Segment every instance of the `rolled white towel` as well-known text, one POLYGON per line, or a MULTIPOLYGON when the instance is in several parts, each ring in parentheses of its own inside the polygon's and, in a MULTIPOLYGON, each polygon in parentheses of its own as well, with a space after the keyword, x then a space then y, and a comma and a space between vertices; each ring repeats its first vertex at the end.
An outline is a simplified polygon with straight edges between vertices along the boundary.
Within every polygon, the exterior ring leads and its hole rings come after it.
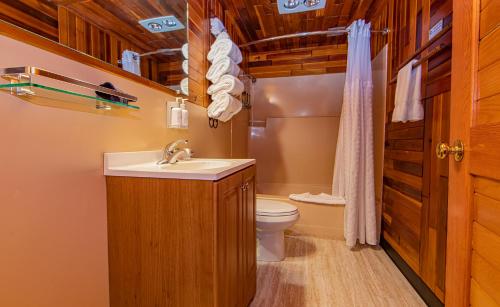
POLYGON ((212 18, 210 18, 211 32, 213 35, 217 36, 221 33, 222 33, 226 30, 224 25, 220 19, 216 17, 212 18))
POLYGON ((345 205, 345 200, 343 197, 335 196, 330 195, 325 193, 322 193, 315 195, 308 192, 307 193, 297 194, 291 194, 290 193, 289 198, 296 201, 312 203, 326 204, 335 205, 333 204, 340 205, 345 205))
POLYGON ((229 106, 228 109, 221 114, 218 119, 223 122, 227 122, 228 121, 235 115, 242 110, 242 102, 237 99, 233 97, 233 100, 232 98, 229 106))
POLYGON ((208 87, 207 93, 214 96, 219 94, 226 93, 230 94, 234 96, 240 96, 244 90, 244 85, 237 77, 230 75, 223 75, 218 82, 208 87))
POLYGON ((182 69, 184 73, 185 74, 189 74, 189 62, 188 60, 184 60, 182 63, 182 69))
POLYGON ((220 119, 223 114, 226 113, 224 116, 225 122, 229 111, 229 115, 239 111, 238 108, 238 103, 241 104, 237 99, 230 95, 225 93, 212 97, 212 102, 207 109, 208 116, 216 119, 220 119))
POLYGON ((228 33, 224 31, 225 32, 222 32, 217 35, 216 36, 216 43, 218 40, 225 39, 231 39, 231 38, 228 33))
POLYGON ((188 84, 189 78, 187 77, 182 79, 180 84, 181 90, 181 92, 185 95, 189 95, 189 88, 188 84))
POLYGON ((210 50, 206 58, 211 62, 215 61, 221 57, 226 56, 232 59, 236 64, 240 64, 243 58, 241 51, 237 45, 230 39, 226 38, 219 39, 219 36, 213 45, 212 45, 210 50))
POLYGON ((207 113, 210 118, 212 118, 216 119, 228 108, 230 101, 221 99, 217 100, 212 99, 212 101, 208 107, 207 109, 207 113))
POLYGON ((187 43, 185 43, 181 48, 181 50, 182 54, 185 59, 189 59, 189 51, 188 53, 189 48, 189 44, 187 43))
POLYGON ((240 68, 228 57, 221 57, 211 65, 206 75, 206 78, 213 83, 217 83, 222 76, 226 74, 232 75, 234 76, 238 76, 240 72, 240 68))

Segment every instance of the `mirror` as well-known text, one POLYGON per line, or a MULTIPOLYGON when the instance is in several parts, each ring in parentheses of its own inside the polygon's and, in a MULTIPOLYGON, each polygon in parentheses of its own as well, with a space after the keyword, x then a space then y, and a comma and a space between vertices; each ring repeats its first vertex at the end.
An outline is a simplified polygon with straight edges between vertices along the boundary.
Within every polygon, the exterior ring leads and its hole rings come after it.
POLYGON ((187 0, 84 0, 40 0, 36 1, 16 0, 1 1, 4 8, 0 14, 1 19, 54 41, 118 67, 141 76, 175 90, 181 90, 181 83, 186 96, 187 92, 187 0))

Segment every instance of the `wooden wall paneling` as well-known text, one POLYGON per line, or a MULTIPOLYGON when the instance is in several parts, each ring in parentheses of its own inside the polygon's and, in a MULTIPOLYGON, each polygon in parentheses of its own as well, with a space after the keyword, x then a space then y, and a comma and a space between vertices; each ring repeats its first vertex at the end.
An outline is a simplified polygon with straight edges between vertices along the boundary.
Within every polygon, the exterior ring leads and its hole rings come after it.
POLYGON ((264 52, 251 52, 249 55, 248 65, 250 74, 258 78, 304 75, 333 73, 338 72, 344 72, 347 64, 347 45, 337 45, 318 47, 310 47, 264 52))
MULTIPOLYGON (((491 151, 497 151, 500 143, 500 118, 497 105, 500 95, 500 88, 497 75, 500 71, 500 59, 496 47, 500 29, 499 1, 481 2, 481 9, 474 7, 468 9, 479 15, 478 19, 471 20, 479 25, 479 31, 470 36, 471 53, 477 52, 477 67, 473 65, 472 69, 477 69, 477 80, 471 79, 471 87, 478 90, 471 98, 476 98, 472 126, 470 132, 470 173, 477 176, 473 177, 474 191, 473 196, 474 202, 473 211, 465 211, 464 218, 472 216, 472 257, 468 254, 460 254, 467 262, 463 265, 460 273, 465 274, 470 271, 470 306, 500 306, 500 237, 500 184, 499 180, 500 160, 497 153, 491 151), (473 81, 477 81, 477 87, 474 87, 473 81)), ((469 281, 468 275, 459 275, 459 285, 466 288, 467 294, 469 289, 463 284, 469 281)), ((467 303, 469 298, 454 292, 453 298, 467 303)), ((458 225, 467 226, 467 221, 455 221, 458 225)), ((470 242, 466 242, 466 247, 470 247, 470 242)), ((449 275, 453 274, 450 269, 449 275)))
MULTIPOLYGON (((411 260, 408 264, 438 298, 443 301, 445 296, 444 273, 446 236, 447 184, 447 167, 435 159, 435 145, 441 141, 448 141, 448 131, 449 121, 447 117, 449 103, 451 56, 450 48, 443 48, 438 51, 433 51, 436 46, 451 45, 451 33, 440 36, 428 46, 428 31, 435 18, 445 18, 451 16, 451 0, 432 1, 428 0, 416 0, 408 1, 392 0, 387 3, 388 24, 391 29, 388 38, 388 79, 393 79, 397 74, 399 67, 415 54, 421 46, 425 46, 418 58, 425 58, 422 64, 422 102, 425 107, 425 120, 414 123, 391 123, 394 95, 397 84, 388 83, 386 108, 387 112, 385 160, 391 162, 384 165, 384 181, 385 185, 420 203, 419 225, 420 237, 414 238, 417 242, 416 254, 417 260, 411 260)), ((390 211, 383 211, 386 220, 393 219, 390 231, 384 231, 384 240, 387 234, 391 236, 387 241, 399 253, 407 253, 402 258, 408 260, 408 252, 402 247, 401 234, 405 231, 394 227, 395 216, 408 214, 397 201, 390 207, 390 211)))
POLYGON ((435 157, 434 148, 442 141, 449 142, 449 116, 450 92, 435 97, 429 102, 433 109, 432 112, 431 140, 428 154, 430 163, 429 184, 430 189, 429 194, 429 201, 427 221, 424 230, 427 234, 426 239, 422 240, 421 247, 422 246, 420 274, 426 283, 443 302, 444 300, 444 289, 446 242, 447 207, 448 197, 448 178, 449 160, 440 160, 435 157))
POLYGON ((209 20, 208 1, 198 1, 188 0, 189 12, 189 23, 188 30, 189 52, 189 95, 190 101, 205 107, 209 106, 209 98, 206 92, 209 85, 208 80, 206 80, 205 75, 208 70, 209 64, 206 58, 210 45, 210 29, 209 20), (198 72, 194 74, 190 74, 194 70, 198 72))
POLYGON ((5 0, 0 2, 0 19, 5 20, 13 24, 26 29, 54 41, 58 41, 58 21, 57 6, 49 1, 43 0, 38 1, 28 0, 5 0))
MULTIPOLYGON (((373 29, 381 29, 388 28, 389 0, 383 0, 381 1, 373 1, 367 13, 366 20, 370 21, 373 29)), ((371 37, 371 55, 373 59, 376 56, 388 42, 388 35, 384 35, 372 34, 371 37)))
MULTIPOLYGON (((229 35, 236 44, 241 44, 247 42, 247 37, 240 27, 234 12, 227 10, 223 1, 215 0, 210 0, 206 1, 188 1, 189 9, 189 27, 188 31, 189 43, 189 95, 192 101, 200 105, 207 107, 210 103, 210 97, 205 93, 210 84, 205 76, 210 64, 206 58, 211 45, 216 38, 210 32, 209 18, 214 17, 218 17, 224 24, 229 35)), ((244 50, 244 61, 239 65, 243 71, 247 71, 247 66, 248 60, 244 50)))

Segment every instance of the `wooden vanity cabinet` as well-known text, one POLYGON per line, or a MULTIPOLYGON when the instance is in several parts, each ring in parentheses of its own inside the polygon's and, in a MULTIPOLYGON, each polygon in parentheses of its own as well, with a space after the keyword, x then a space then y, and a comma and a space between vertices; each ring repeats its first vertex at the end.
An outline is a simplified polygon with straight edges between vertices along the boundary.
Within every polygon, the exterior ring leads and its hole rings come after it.
POLYGON ((252 299, 256 290, 256 253, 255 194, 255 168, 249 168, 242 171, 240 176, 231 176, 216 183, 218 208, 217 213, 217 254, 221 256, 217 258, 217 272, 227 272, 218 277, 217 298, 218 306, 246 306, 252 299))
POLYGON ((256 292, 256 236, 255 213, 255 165, 216 181, 122 177, 107 176, 109 265, 110 285, 110 303, 111 307, 172 306, 248 306, 256 292))

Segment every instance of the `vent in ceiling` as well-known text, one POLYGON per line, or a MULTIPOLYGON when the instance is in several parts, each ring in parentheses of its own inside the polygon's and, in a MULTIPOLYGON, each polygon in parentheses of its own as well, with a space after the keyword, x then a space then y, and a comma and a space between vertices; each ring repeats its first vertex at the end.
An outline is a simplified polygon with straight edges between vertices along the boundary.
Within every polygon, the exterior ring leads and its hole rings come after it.
POLYGON ((164 16, 160 17, 157 17, 138 21, 140 24, 149 31, 153 33, 157 33, 174 31, 183 29, 186 27, 174 16, 164 16))
POLYGON ((280 14, 287 14, 304 12, 316 10, 324 8, 326 4, 326 0, 277 0, 278 9, 280 14))

